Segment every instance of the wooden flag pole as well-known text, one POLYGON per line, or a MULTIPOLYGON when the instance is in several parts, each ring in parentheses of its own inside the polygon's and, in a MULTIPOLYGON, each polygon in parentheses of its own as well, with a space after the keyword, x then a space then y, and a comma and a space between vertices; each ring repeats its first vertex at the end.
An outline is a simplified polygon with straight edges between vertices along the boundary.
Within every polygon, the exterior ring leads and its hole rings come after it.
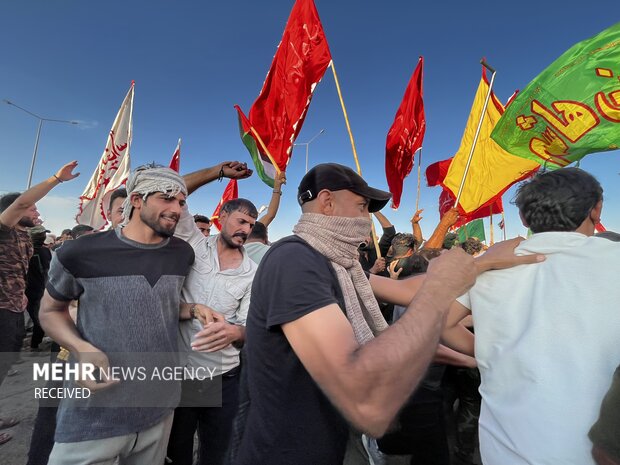
POLYGON ((345 121, 351 144, 354 158, 358 174, 361 176, 361 169, 358 158, 354 140, 351 129, 346 109, 342 95, 341 90, 338 79, 333 60, 331 61, 331 67, 335 81, 336 86, 345 121))
POLYGON ((494 243, 494 238, 493 221, 492 206, 490 206, 490 230, 490 245, 492 246, 494 243))
POLYGON ((420 192, 421 178, 421 164, 422 152, 422 148, 420 147, 418 155, 418 162, 417 183, 417 188, 416 203, 416 208, 415 206, 416 213, 419 209, 420 192))
POLYGON ((502 219, 503 229, 502 227, 503 233, 503 238, 504 242, 507 238, 506 233, 506 227, 504 211, 502 210, 501 216, 502 214, 502 219))
POLYGON ((487 94, 485 100, 472 145, 468 157, 467 161, 454 206, 456 208, 458 205, 464 186, 465 181, 469 170, 473 155, 477 142, 481 128, 486 112, 492 91, 496 70, 486 63, 486 62, 483 58, 480 63, 492 73, 487 94))
POLYGON ((250 126, 251 131, 252 133, 257 139, 262 148, 274 167, 276 171, 276 172, 278 176, 281 172, 281 171, 279 167, 273 158, 257 131, 255 130, 253 126, 250 126))
MULTIPOLYGON (((356 148, 347 113, 338 79, 333 60, 332 60, 330 65, 332 70, 336 86, 346 125, 350 140, 357 171, 360 176, 362 175, 361 169, 358 158, 356 148)), ((370 215, 373 240, 376 252, 377 258, 382 257, 373 220, 370 215)))

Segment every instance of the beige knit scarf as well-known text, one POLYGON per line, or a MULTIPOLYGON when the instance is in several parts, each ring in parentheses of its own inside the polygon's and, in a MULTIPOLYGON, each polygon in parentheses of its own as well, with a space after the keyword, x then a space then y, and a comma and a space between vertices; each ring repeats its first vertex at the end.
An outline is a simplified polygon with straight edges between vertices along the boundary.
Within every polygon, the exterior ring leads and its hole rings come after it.
POLYGON ((347 317, 353 328, 356 339, 360 344, 366 343, 388 326, 380 311, 379 307, 368 280, 359 261, 358 245, 368 236, 371 229, 370 218, 351 218, 339 217, 310 213, 304 213, 293 229, 293 233, 304 240, 317 251, 329 260, 335 270, 344 297, 347 317))

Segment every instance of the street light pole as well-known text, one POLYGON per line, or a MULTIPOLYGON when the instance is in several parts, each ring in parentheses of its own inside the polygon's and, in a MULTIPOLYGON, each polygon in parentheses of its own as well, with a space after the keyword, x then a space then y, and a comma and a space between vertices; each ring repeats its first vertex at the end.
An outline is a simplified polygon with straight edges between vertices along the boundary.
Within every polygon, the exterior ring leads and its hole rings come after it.
POLYGON ((309 145, 317 138, 322 134, 324 133, 325 129, 321 129, 318 133, 307 142, 301 143, 295 143, 294 146, 303 145, 307 146, 306 147, 306 159, 305 163, 306 167, 306 174, 308 171, 309 149, 309 145))
POLYGON ((34 117, 39 120, 37 130, 31 164, 29 172, 27 185, 27 189, 30 189, 35 165, 39 142, 42 126, 44 121, 53 122, 64 123, 68 124, 77 125, 78 123, 77 121, 46 118, 40 116, 24 108, 23 108, 8 100, 4 99, 3 101, 7 104, 13 106, 34 117))

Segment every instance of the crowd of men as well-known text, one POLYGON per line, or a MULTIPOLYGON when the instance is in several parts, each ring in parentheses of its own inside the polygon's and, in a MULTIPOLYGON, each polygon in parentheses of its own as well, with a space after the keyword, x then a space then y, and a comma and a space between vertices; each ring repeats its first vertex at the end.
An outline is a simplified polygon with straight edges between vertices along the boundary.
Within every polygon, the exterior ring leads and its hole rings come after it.
MULTIPOLYGON (((521 186, 515 200, 524 224, 534 233, 528 240, 517 238, 487 248, 472 238, 460 244, 448 233, 442 250, 425 247, 420 225, 421 211, 414 212, 411 232, 398 232, 381 212, 391 194, 371 187, 350 168, 334 163, 317 165, 303 177, 296 192, 302 214, 290 235, 271 244, 267 228, 276 216, 286 177, 277 176, 268 210, 261 218, 253 202, 240 198, 221 205, 218 234, 213 234, 211 219, 192 210, 191 193, 217 178, 245 179, 253 174, 242 162, 226 162, 182 176, 168 168, 148 164, 133 171, 124 187, 113 192, 106 207, 111 228, 101 233, 80 224, 54 238, 39 222, 36 204, 58 184, 74 180, 77 162, 70 162, 52 176, 23 193, 6 194, 0 202, 0 385, 17 359, 24 343, 26 310, 34 325, 29 349, 37 351, 45 334, 55 342, 55 362, 96 366, 101 373, 138 364, 152 372, 182 366, 184 379, 143 382, 112 376, 66 380, 64 386, 82 386, 92 393, 87 399, 66 398, 56 405, 41 403, 31 441, 28 465, 129 464, 389 464, 391 455, 411 455, 411 464, 473 464, 478 446, 484 465, 567 464, 620 464, 620 312, 620 288, 614 283, 620 263, 620 243, 613 233, 594 235, 603 205, 602 188, 593 176, 575 167, 542 173, 521 186), (447 435, 445 404, 451 413, 458 397, 456 444, 451 455, 447 435), (374 245, 369 213, 377 217, 384 233, 374 245)), ((20 420, 0 413, 0 430, 8 430, 20 420)), ((0 432, 0 449, 10 446, 11 433, 0 432)))

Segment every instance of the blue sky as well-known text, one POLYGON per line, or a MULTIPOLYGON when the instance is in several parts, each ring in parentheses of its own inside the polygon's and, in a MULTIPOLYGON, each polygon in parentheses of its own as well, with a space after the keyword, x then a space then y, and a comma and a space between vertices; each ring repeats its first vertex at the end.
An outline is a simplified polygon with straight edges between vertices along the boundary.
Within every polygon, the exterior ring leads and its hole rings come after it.
MULTIPOLYGON (((132 80, 136 81, 132 167, 151 161, 168 163, 179 137, 183 138, 181 169, 184 173, 226 160, 251 161, 239 138, 234 103, 248 112, 262 85, 294 1, 288 0, 217 2, 193 1, 122 1, 26 0, 19 2, 0 2, 2 57, 0 80, 0 96, 43 116, 80 121, 80 127, 46 122, 42 131, 34 182, 44 179, 66 161, 78 159, 82 176, 57 188, 39 205, 47 226, 55 232, 72 225, 78 200, 102 153, 111 124, 132 80)), ((385 138, 419 55, 425 56, 425 100, 427 127, 421 166, 452 156, 458 147, 480 75, 479 59, 483 56, 498 70, 495 91, 502 101, 527 83, 574 43, 592 36, 620 20, 620 7, 616 1, 582 2, 580 6, 554 0, 533 3, 500 2, 315 0, 335 62, 365 178, 376 187, 387 188, 384 169, 385 138)), ((322 129, 326 131, 310 145, 310 165, 331 160, 354 167, 351 149, 333 78, 329 69, 316 91, 298 142, 306 142, 322 129)), ((0 102, 0 192, 25 189, 38 121, 14 108, 0 102)), ((609 229, 620 230, 619 151, 589 155, 580 164, 597 177, 605 189, 604 223, 609 229)), ((305 147, 299 147, 293 152, 279 215, 269 230, 272 238, 288 235, 300 212, 295 200, 296 187, 305 169, 305 147)), ((408 231, 415 204, 416 173, 407 178, 400 210, 385 212, 399 230, 408 231)), ((190 197, 190 210, 210 215, 226 186, 215 182, 190 197)), ((421 188, 421 205, 424 209, 423 229, 427 238, 438 221, 437 204, 439 188, 421 188)), ((255 176, 239 184, 240 195, 260 205, 267 204, 272 191, 255 176)), ((514 188, 504 195, 508 236, 523 234, 512 199, 514 188)))

